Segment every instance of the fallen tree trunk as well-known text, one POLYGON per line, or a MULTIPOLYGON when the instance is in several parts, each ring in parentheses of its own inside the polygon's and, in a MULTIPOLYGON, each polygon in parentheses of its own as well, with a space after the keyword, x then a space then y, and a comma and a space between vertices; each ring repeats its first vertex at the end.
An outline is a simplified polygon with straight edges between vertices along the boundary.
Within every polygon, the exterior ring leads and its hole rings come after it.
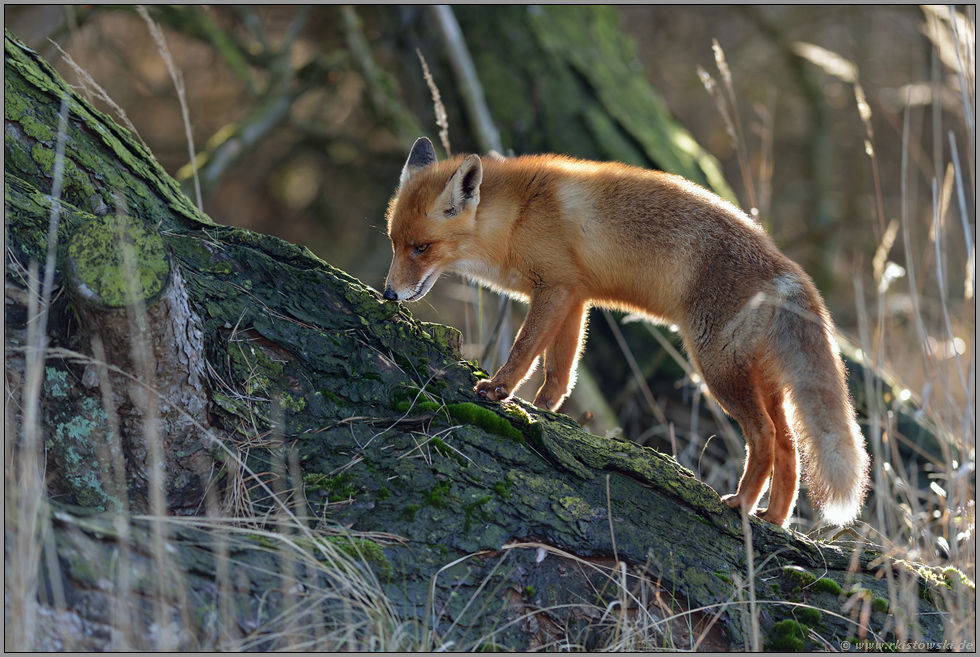
MULTIPOLYGON (((32 446, 25 436, 37 430, 47 451, 47 506, 17 505, 30 491, 8 475, 5 557, 26 576, 4 575, 11 617, 26 632, 21 649, 433 649, 636 648, 841 647, 847 640, 942 640, 944 610, 951 596, 970 595, 960 581, 883 555, 862 541, 818 542, 754 519, 744 519, 673 459, 635 444, 591 436, 566 417, 521 404, 484 403, 471 391, 480 369, 460 359, 456 330, 414 321, 406 311, 302 249, 274 238, 211 223, 129 135, 78 97, 49 67, 8 33, 5 37, 5 212, 7 217, 5 354, 10 454, 20 460, 32 446), (80 280, 68 275, 72 237, 111 213, 163 239, 187 302, 182 338, 169 345, 147 336, 155 361, 151 376, 127 350, 143 340, 103 340, 100 322, 82 322, 80 280), (30 262, 45 262, 50 218, 58 213, 56 285, 70 293, 51 297, 45 359, 32 350, 38 294, 30 262), (170 371, 198 372, 185 399, 159 382, 170 371), (69 98, 67 129, 58 134, 61 97, 69 98), (32 366, 43 381, 35 402, 29 393, 32 366), (176 517, 144 516, 163 500, 176 517), (50 195, 60 166, 65 180, 60 195, 50 195), (135 478, 131 467, 143 457, 149 473, 135 478)), ((162 298, 142 284, 123 306, 153 315, 162 298)))

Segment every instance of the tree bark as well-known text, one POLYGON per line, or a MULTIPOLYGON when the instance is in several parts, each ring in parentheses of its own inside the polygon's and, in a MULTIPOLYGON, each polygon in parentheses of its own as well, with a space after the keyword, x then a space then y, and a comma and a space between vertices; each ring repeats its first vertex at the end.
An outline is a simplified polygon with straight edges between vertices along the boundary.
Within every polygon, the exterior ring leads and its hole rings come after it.
MULTIPOLYGON (((185 360, 202 363, 190 397, 144 380, 142 387, 195 421, 156 423, 162 445, 184 444, 164 455, 169 478, 181 468, 212 485, 198 508, 166 488, 171 514, 200 513, 193 519, 135 517, 109 499, 67 482, 73 476, 65 436, 86 448, 89 476, 109 466, 98 444, 113 444, 112 402, 85 372, 114 360, 93 353, 93 323, 78 321, 64 294, 52 300, 39 431, 53 458, 47 460, 50 506, 43 507, 35 567, 41 569, 34 599, 18 601, 59 622, 36 635, 34 648, 95 649, 450 648, 454 649, 600 647, 624 640, 625 627, 643 627, 679 648, 741 648, 755 637, 776 648, 787 631, 811 648, 855 637, 895 641, 894 615, 911 614, 902 624, 933 640, 942 639, 942 613, 949 596, 969 595, 959 582, 883 555, 865 541, 818 542, 739 514, 670 457, 634 444, 589 436, 569 418, 520 403, 483 403, 471 389, 483 372, 460 358, 456 330, 416 321, 403 309, 294 244, 215 223, 199 213, 143 147, 73 92, 44 61, 5 34, 5 304, 5 355, 9 436, 23 436, 24 373, 29 363, 30 262, 44 262, 51 204, 60 203, 57 285, 75 289, 65 267, 70 235, 113 212, 163 239, 188 303, 182 330, 201 337, 175 341, 171 349, 155 349, 158 372, 185 360), (65 183, 59 200, 50 197, 61 95, 70 98, 64 167, 65 183), (917 590, 918 610, 897 609, 897 586, 917 590), (188 432, 200 433, 192 447, 181 442, 188 432), (803 619, 801 608, 824 610, 803 619), (395 633, 381 646, 382 628, 395 633)), ((7 512, 4 536, 15 539, 26 525, 7 512)), ((18 564, 17 541, 6 540, 7 558, 18 564)), ((13 455, 27 447, 14 439, 13 455)))

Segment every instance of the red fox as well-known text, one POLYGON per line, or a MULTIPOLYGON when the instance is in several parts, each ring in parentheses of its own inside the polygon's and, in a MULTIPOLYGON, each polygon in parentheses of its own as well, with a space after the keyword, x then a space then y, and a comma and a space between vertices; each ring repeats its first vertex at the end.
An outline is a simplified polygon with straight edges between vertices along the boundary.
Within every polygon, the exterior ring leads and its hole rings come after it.
POLYGON ((474 390, 489 400, 506 400, 521 386, 543 353, 545 379, 534 400, 535 406, 556 410, 574 384, 575 365, 582 351, 588 311, 592 305, 632 312, 678 326, 688 355, 714 398, 741 426, 748 449, 737 493, 721 498, 728 506, 754 512, 771 476, 769 507, 756 513, 765 520, 783 527, 795 505, 799 486, 800 444, 810 496, 828 521, 843 526, 856 518, 868 485, 868 458, 847 387, 829 313, 809 276, 779 250, 765 231, 737 207, 680 176, 613 163, 598 163, 549 154, 502 159, 469 155, 438 162, 431 142, 423 136, 413 146, 386 214, 394 254, 383 297, 391 301, 421 300, 443 271, 454 271, 529 303, 527 314, 507 360, 490 380, 480 380, 474 390))

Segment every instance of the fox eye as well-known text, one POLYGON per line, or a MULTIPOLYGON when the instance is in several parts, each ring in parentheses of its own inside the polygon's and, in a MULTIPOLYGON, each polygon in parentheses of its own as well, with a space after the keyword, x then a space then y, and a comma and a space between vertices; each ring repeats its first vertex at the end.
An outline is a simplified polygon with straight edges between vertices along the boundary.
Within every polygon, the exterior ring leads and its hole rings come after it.
POLYGON ((428 249, 431 244, 428 243, 418 245, 413 249, 413 253, 418 254, 424 253, 428 249))

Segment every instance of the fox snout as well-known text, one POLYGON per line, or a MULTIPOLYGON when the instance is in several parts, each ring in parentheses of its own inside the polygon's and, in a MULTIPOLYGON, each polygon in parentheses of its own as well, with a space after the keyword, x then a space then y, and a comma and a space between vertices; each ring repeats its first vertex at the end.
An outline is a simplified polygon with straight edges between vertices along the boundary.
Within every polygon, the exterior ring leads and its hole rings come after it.
POLYGON ((409 266, 407 273, 403 267, 396 267, 400 262, 396 259, 392 265, 392 270, 387 277, 383 296, 386 301, 416 301, 422 298, 432 287, 442 271, 433 265, 421 272, 414 271, 417 267, 409 266))

